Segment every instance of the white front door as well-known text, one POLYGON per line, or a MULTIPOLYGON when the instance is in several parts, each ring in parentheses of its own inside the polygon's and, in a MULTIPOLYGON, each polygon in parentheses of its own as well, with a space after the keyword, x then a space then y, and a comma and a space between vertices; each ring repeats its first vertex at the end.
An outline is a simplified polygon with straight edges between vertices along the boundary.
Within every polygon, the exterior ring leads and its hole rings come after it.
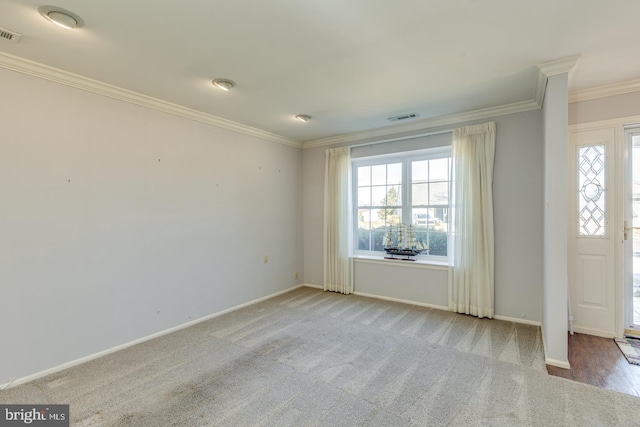
POLYGON ((569 136, 569 163, 568 167, 569 201, 568 272, 571 313, 573 320, 573 328, 577 332, 607 337, 617 337, 618 303, 616 281, 616 248, 620 233, 617 227, 618 217, 616 200, 618 196, 617 186, 616 155, 616 126, 582 130, 572 129, 569 136))

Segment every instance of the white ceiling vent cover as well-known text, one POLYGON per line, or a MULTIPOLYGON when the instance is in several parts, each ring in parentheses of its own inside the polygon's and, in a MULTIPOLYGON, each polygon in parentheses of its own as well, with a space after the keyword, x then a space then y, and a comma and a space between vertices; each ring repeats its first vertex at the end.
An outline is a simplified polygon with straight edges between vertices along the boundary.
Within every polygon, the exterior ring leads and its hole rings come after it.
POLYGON ((0 29, 0 39, 5 39, 11 41, 17 42, 21 37, 21 35, 17 33, 1 28, 0 29))
POLYGON ((405 114, 397 116, 389 117, 388 120, 393 121, 398 121, 416 118, 420 115, 413 113, 410 114, 405 114))

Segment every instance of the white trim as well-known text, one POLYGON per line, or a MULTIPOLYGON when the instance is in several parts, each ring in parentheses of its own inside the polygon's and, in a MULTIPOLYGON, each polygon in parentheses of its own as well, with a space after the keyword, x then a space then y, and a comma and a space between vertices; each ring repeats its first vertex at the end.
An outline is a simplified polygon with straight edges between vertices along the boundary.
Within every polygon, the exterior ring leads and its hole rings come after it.
MULTIPOLYGON (((564 361, 549 358, 547 354, 547 348, 545 339, 544 326, 545 325, 541 324, 541 333, 542 341, 545 363, 547 365, 558 367, 565 369, 570 369, 570 364, 568 360, 564 361)), ((567 339, 568 341, 568 336, 567 339)), ((568 358, 568 353, 567 356, 568 358)))
MULTIPOLYGON (((452 311, 449 307, 426 303, 409 300, 401 299, 373 294, 366 293, 355 291, 354 295, 384 300, 393 302, 397 302, 412 305, 420 306, 424 307, 437 309, 445 311, 452 312, 452 311)), ((523 324, 540 327, 541 323, 539 322, 505 316, 498 316, 494 316, 494 320, 504 321, 523 324)))
POLYGON ((302 148, 302 144, 296 140, 235 122, 155 98, 89 78, 15 56, 0 52, 0 68, 3 68, 86 91, 155 110, 207 124, 239 133, 298 148, 302 148))
POLYGON ((359 296, 373 298, 388 301, 395 302, 424 307, 437 309, 452 312, 448 307, 432 304, 420 302, 389 297, 379 295, 360 292, 357 291, 352 294, 359 296))
POLYGON ((546 91, 547 81, 547 77, 539 67, 538 69, 535 94, 534 95, 534 100, 539 106, 541 108, 543 104, 546 91))
POLYGON ((538 327, 542 326, 540 321, 535 321, 521 318, 507 317, 509 316, 494 315, 494 319, 503 321, 507 321, 516 323, 529 325, 538 327))
POLYGON ((636 92, 640 91, 640 80, 633 80, 631 81, 623 82, 600 86, 586 89, 578 90, 569 93, 569 103, 573 103, 624 94, 636 92))
POLYGON ((540 108, 543 106, 547 83, 549 77, 563 73, 567 73, 571 74, 580 58, 582 55, 577 55, 570 57, 564 58, 539 64, 537 65, 538 71, 534 101, 538 104, 540 108))
POLYGON ((542 63, 537 66, 539 69, 547 78, 553 76, 565 73, 570 73, 574 69, 581 57, 581 55, 576 55, 567 57, 542 63))
POLYGON ((11 380, 8 382, 0 385, 0 391, 20 385, 40 378, 90 361, 124 349, 177 331, 246 307, 259 303, 266 300, 292 291, 301 287, 310 285, 301 284, 239 305, 228 309, 193 320, 188 322, 117 346, 83 357, 74 360, 15 380, 11 380))
POLYGON ((605 128, 609 128, 613 126, 625 127, 640 124, 640 116, 628 116, 630 117, 619 118, 599 121, 574 124, 569 126, 569 132, 578 132, 586 130, 592 130, 605 128))
MULTIPOLYGON (((426 303, 419 302, 411 300, 401 299, 355 291, 354 295, 401 303, 437 309, 450 312, 449 307, 426 303)), ((497 315, 493 318, 497 320, 523 324, 540 327, 542 322, 497 315)), ((318 289, 323 289, 323 287, 318 285, 305 283, 300 286, 305 286, 318 289)))
POLYGON ((323 290, 324 290, 324 287, 321 285, 312 284, 308 283, 304 283, 299 286, 304 286, 318 289, 323 290))
POLYGON ((617 336, 618 335, 614 332, 600 330, 581 327, 574 324, 574 332, 584 334, 601 337, 606 338, 616 338, 617 336))
POLYGON ((407 267, 412 267, 437 270, 444 270, 448 271, 450 268, 447 263, 438 263, 433 261, 421 260, 411 261, 395 260, 385 259, 382 257, 359 255, 353 255, 354 262, 360 263, 377 264, 388 266, 407 267))
POLYGON ((405 124, 386 127, 306 141, 302 143, 303 149, 307 149, 337 144, 349 143, 364 140, 370 138, 381 138, 401 133, 421 130, 436 127, 490 118, 538 109, 542 107, 548 77, 564 73, 572 73, 582 55, 575 55, 539 64, 534 99, 499 106, 475 110, 467 112, 420 120, 405 124))
POLYGON ((545 356, 545 364, 548 365, 557 367, 565 369, 571 369, 568 361, 562 361, 554 359, 546 358, 545 356))
POLYGON ((635 324, 634 316, 633 279, 633 238, 630 242, 624 240, 624 224, 626 219, 632 222, 632 200, 627 198, 633 194, 633 168, 631 164, 632 157, 633 137, 640 134, 640 128, 637 123, 626 126, 619 125, 619 136, 618 140, 620 145, 618 158, 620 162, 619 171, 620 180, 622 184, 619 188, 620 194, 619 205, 623 207, 618 218, 619 240, 624 243, 619 247, 618 264, 615 270, 621 274, 619 279, 620 287, 620 294, 618 300, 622 316, 618 316, 620 321, 617 325, 617 336, 628 336, 625 331, 633 331, 635 324))
MULTIPOLYGON (((416 131, 441 126, 489 118, 522 112, 539 109, 540 105, 535 100, 528 100, 515 103, 444 116, 415 121, 410 124, 406 124, 386 127, 340 135, 303 142, 302 145, 303 149, 307 149, 364 140, 370 138, 376 138, 394 135, 404 132, 416 131)), ((406 138, 413 138, 413 136, 409 136, 406 138)))

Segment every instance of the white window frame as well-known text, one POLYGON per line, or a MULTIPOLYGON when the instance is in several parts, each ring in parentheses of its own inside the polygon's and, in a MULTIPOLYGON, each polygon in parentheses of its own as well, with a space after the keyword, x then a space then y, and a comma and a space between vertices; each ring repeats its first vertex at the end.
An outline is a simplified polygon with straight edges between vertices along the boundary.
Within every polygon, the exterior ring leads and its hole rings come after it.
MULTIPOLYGON (((396 153, 379 155, 357 158, 352 160, 352 180, 353 242, 353 255, 356 257, 360 256, 384 259, 385 252, 362 250, 358 249, 358 207, 357 203, 358 191, 358 167, 395 163, 402 163, 401 204, 400 208, 402 211, 401 222, 405 224, 413 224, 411 213, 413 207, 412 200, 412 188, 411 173, 412 161, 432 160, 452 157, 452 146, 442 146, 433 148, 396 153)), ((444 264, 448 262, 451 248, 451 226, 447 230, 447 256, 433 255, 417 255, 416 260, 420 262, 439 264, 444 264)), ((451 224, 452 204, 451 198, 453 182, 450 164, 449 171, 449 192, 448 196, 449 202, 447 206, 449 218, 449 224, 451 224)), ((436 208, 435 204, 427 207, 436 208)), ((443 206, 438 204, 438 208, 443 206)))

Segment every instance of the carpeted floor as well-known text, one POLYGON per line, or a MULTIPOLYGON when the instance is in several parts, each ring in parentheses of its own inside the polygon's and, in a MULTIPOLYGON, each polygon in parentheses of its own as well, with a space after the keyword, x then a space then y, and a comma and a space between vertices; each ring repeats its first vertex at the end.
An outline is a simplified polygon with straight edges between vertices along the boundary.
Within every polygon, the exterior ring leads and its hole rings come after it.
POLYGON ((346 296, 304 287, 278 297, 0 393, 1 403, 70 403, 72 425, 161 426, 477 426, 638 426, 640 418, 640 399, 547 375, 545 369, 539 328, 495 320, 484 320, 437 310, 354 296, 346 296))

